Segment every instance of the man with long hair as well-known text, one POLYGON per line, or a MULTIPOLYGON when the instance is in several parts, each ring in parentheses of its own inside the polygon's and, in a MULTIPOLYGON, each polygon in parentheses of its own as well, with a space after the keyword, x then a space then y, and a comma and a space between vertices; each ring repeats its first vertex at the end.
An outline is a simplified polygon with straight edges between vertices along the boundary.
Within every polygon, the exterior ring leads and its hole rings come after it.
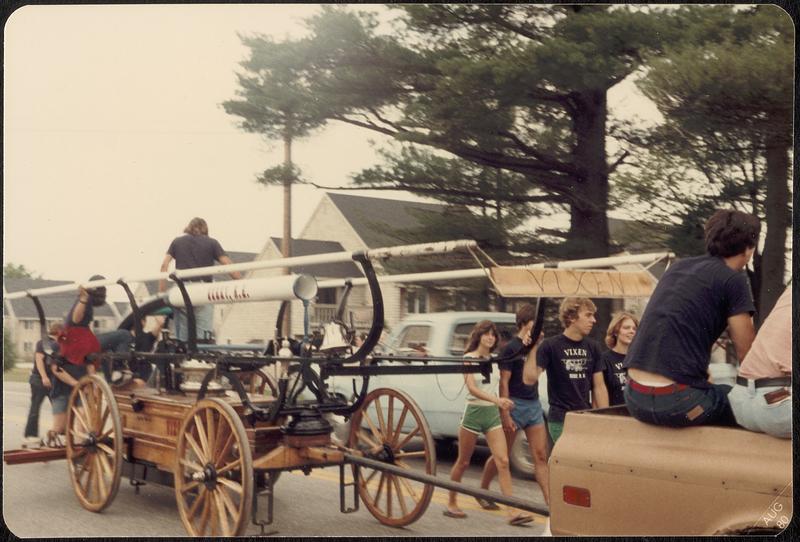
MULTIPOLYGON (((233 263, 217 240, 209 236, 208 226, 205 220, 199 217, 194 217, 184 229, 184 234, 174 239, 169 246, 161 266, 161 272, 167 272, 173 259, 177 270, 207 267, 212 266, 216 262, 225 265, 233 263)), ((214 309, 212 304, 194 307, 197 338, 209 340, 213 337, 213 319, 214 309)), ((177 340, 188 340, 188 319, 185 311, 180 309, 174 312, 175 333, 177 340)), ((189 279, 185 282, 199 281, 204 282, 212 282, 212 276, 203 276, 189 279)), ((159 284, 159 292, 164 292, 166 288, 166 280, 161 280, 159 284)), ((229 274, 233 279, 240 279, 241 275, 237 270, 229 274)))

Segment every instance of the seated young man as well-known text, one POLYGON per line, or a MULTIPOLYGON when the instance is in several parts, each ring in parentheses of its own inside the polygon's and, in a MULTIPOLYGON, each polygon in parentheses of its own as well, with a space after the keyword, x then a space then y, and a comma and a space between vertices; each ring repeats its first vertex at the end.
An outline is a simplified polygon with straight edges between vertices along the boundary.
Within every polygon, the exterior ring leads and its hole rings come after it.
POLYGON ((792 428, 791 374, 792 370, 792 287, 790 283, 760 328, 749 352, 740 366, 736 384, 728 396, 737 423, 748 430, 765 433, 782 438, 791 438, 792 428))
POLYGON ((731 386, 711 384, 707 379, 711 348, 727 326, 740 361, 749 350, 755 334, 752 319, 755 309, 747 278, 743 271, 752 256, 759 238, 760 224, 756 216, 733 210, 718 210, 704 225, 707 255, 683 259, 670 266, 659 282, 648 303, 624 362, 629 377, 625 392, 626 405, 632 416, 647 423, 677 427, 711 424, 735 424, 727 396, 731 386))

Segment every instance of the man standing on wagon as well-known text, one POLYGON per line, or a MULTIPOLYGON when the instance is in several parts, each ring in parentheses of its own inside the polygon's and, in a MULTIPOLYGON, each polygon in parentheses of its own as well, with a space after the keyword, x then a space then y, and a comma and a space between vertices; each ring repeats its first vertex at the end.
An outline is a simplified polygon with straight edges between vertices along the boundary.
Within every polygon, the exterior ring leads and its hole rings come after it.
MULTIPOLYGON (((233 263, 223 249, 218 241, 208 235, 208 225, 204 219, 195 216, 184 230, 184 235, 175 238, 169 246, 161 266, 161 272, 167 272, 171 262, 174 258, 176 270, 206 267, 212 266, 216 262, 225 265, 233 263)), ((194 307, 196 330, 198 339, 206 339, 213 336, 213 322, 214 308, 212 304, 194 307)), ((185 310, 179 309, 174 312, 175 334, 177 339, 184 341, 188 340, 188 318, 185 310)), ((212 282, 212 276, 204 276, 190 279, 186 281, 212 282)), ((159 292, 166 291, 166 280, 161 280, 159 284, 159 292)), ((241 275, 237 270, 229 274, 233 279, 240 279, 241 275)))
POLYGON ((751 259, 759 239, 760 223, 755 216, 735 210, 718 210, 704 225, 707 255, 684 259, 670 266, 657 285, 642 317, 640 326, 624 361, 629 377, 625 392, 626 405, 634 418, 647 423, 677 427, 711 424, 731 425, 735 422, 727 396, 731 386, 710 383, 708 372, 711 348, 727 327, 741 362, 749 351, 755 335, 752 318, 755 308, 744 269, 751 259))

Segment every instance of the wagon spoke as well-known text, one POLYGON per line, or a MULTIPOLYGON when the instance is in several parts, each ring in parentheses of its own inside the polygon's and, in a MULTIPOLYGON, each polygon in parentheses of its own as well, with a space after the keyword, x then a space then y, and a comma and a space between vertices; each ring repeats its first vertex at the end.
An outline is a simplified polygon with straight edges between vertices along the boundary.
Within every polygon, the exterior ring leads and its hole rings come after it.
POLYGON ((216 457, 215 466, 219 466, 223 463, 226 456, 227 456, 230 449, 235 439, 235 435, 231 432, 228 437, 222 450, 218 456, 216 457))
POLYGON ((378 438, 379 442, 383 442, 383 436, 380 432, 376 427, 371 418, 368 412, 365 409, 364 413, 364 418, 369 426, 373 434, 378 438))
POLYGON ((387 474, 386 489, 386 494, 387 514, 390 518, 392 515, 392 480, 395 476, 391 474, 387 474))
POLYGON ((192 482, 187 483, 180 489, 181 493, 185 493, 192 490, 201 484, 202 482, 196 480, 190 481, 192 482))
POLYGON ((394 448, 397 448, 397 442, 400 436, 404 421, 409 410, 408 406, 404 404, 402 412, 393 434, 391 442, 391 446, 394 448))
POLYGON ((104 473, 105 468, 102 462, 100 454, 96 454, 95 456, 98 467, 98 475, 97 475, 99 498, 104 499, 108 492, 108 486, 105 478, 104 473))
POLYGON ((373 403, 375 403, 376 415, 380 429, 380 434, 385 438, 383 439, 388 439, 389 435, 387 435, 385 421, 383 413, 380 398, 373 403))
POLYGON ((90 431, 89 427, 89 423, 84 419, 83 414, 77 407, 73 406, 72 410, 75 416, 75 419, 82 425, 84 429, 87 433, 90 431))
POLYGON ((92 465, 93 461, 93 456, 89 455, 86 460, 88 473, 85 492, 88 499, 90 497, 91 491, 94 486, 95 470, 92 465))
POLYGON ((96 456, 101 466, 103 474, 107 474, 112 477, 113 471, 110 464, 108 463, 108 459, 105 455, 98 453, 96 456))
POLYGON ((372 440, 367 433, 359 429, 357 433, 357 439, 361 440, 367 444, 371 449, 380 449, 381 445, 372 440))
MULTIPOLYGON (((202 463, 209 461, 204 454, 195 440, 188 431, 185 436, 187 441, 194 452, 198 460, 202 463)), ((202 470, 202 467, 199 469, 202 470)))
POLYGON ((368 485, 375 476, 381 472, 381 471, 376 470, 372 470, 372 471, 369 476, 364 479, 364 485, 368 485))
POLYGON ((241 458, 235 460, 221 468, 217 470, 217 475, 220 475, 226 472, 230 471, 234 469, 240 468, 241 464, 241 458))
POLYGON ((72 457, 73 461, 73 463, 75 459, 85 455, 87 453, 87 449, 85 447, 81 446, 76 446, 73 450, 72 457))
POLYGON ((419 498, 416 492, 409 482, 403 477, 399 476, 398 478, 400 482, 404 485, 409 495, 415 502, 419 502, 419 498))
POLYGON ((420 428, 418 424, 411 432, 406 435, 406 437, 396 446, 392 448, 395 450, 401 450, 416 434, 420 432, 420 428))
POLYGON ((78 388, 79 397, 81 401, 82 407, 86 414, 88 424, 86 426, 87 431, 90 431, 90 427, 92 424, 92 413, 90 405, 82 388, 78 388))
MULTIPOLYGON (((72 432, 74 436, 78 438, 81 442, 85 441, 88 437, 88 434, 77 430, 73 430, 72 432)), ((78 445, 75 440, 71 440, 70 442, 71 442, 76 446, 78 445)))
POLYGON ((243 493, 243 489, 242 485, 230 480, 223 478, 217 478, 217 482, 225 486, 233 491, 241 496, 243 493))
POLYGON ((408 458, 419 457, 423 458, 426 457, 426 452, 423 450, 419 451, 409 452, 399 452, 394 455, 395 458, 408 458))
POLYGON ((381 476, 379 482, 374 501, 376 505, 378 504, 383 488, 386 478, 386 474, 385 472, 381 472, 381 476))
POLYGON ((211 460, 219 459, 220 457, 225 455, 221 452, 228 453, 224 448, 232 434, 229 427, 228 423, 221 423, 216 433, 215 438, 215 445, 212 449, 213 453, 211 460), (223 438, 223 433, 227 430, 227 436, 223 438), (220 451, 220 446, 221 442, 223 445, 223 449, 224 450, 220 451))
POLYGON ((390 443, 393 442, 393 434, 394 429, 393 422, 393 413, 394 397, 390 395, 388 399, 388 405, 387 420, 386 427, 387 427, 385 436, 387 441, 390 443))
POLYGON ((96 454, 91 457, 94 461, 94 464, 91 469, 95 472, 95 476, 93 477, 95 484, 96 493, 99 498, 101 495, 101 484, 100 479, 102 478, 102 474, 101 467, 98 466, 97 456, 96 454))
POLYGON ((98 437, 97 438, 98 441, 104 441, 111 436, 114 431, 114 430, 113 426, 111 428, 104 432, 98 437))
POLYGON ((98 434, 99 433, 103 432, 103 430, 108 419, 108 417, 110 413, 110 406, 108 405, 107 404, 103 412, 100 423, 97 429, 98 434))
POLYGON ((191 523, 194 518, 198 508, 202 502, 206 500, 207 494, 207 490, 205 486, 206 485, 202 485, 195 500, 194 501, 187 512, 187 515, 191 523))
POLYGON ((229 536, 231 533, 229 524, 228 520, 227 511, 224 505, 221 497, 219 491, 214 491, 212 494, 215 500, 216 510, 219 518, 221 530, 221 534, 224 536, 229 536))
POLYGON ((195 462, 188 459, 182 458, 181 457, 180 462, 183 466, 188 467, 192 469, 196 472, 200 472, 204 470, 202 466, 195 462))
POLYGON ((106 445, 102 443, 98 443, 97 446, 102 451, 110 456, 113 456, 115 452, 114 451, 113 449, 106 445))
POLYGON ((215 500, 213 491, 210 491, 208 499, 208 504, 210 512, 210 535, 213 536, 219 532, 218 518, 216 500, 215 500))
POLYGON ((210 452, 208 440, 206 434, 206 432, 201 419, 199 415, 195 413, 194 418, 195 426, 197 430, 203 452, 207 455, 204 456, 204 461, 208 461, 208 453, 210 452))
POLYGON ((407 515, 408 511, 407 507, 401 487, 398 480, 399 476, 393 476, 392 478, 396 492, 397 496, 397 500, 401 508, 403 515, 407 515))
POLYGON ((206 409, 206 426, 208 429, 208 452, 209 460, 213 460, 213 453, 215 446, 215 431, 214 410, 210 409, 206 409))
POLYGON ((200 517, 200 526, 198 534, 204 534, 208 523, 209 515, 209 510, 210 506, 209 503, 210 499, 207 491, 204 495, 203 506, 202 511, 200 517))
POLYGON ((218 488, 220 491, 220 495, 226 508, 232 517, 235 518, 238 513, 237 507, 231 498, 227 491, 227 486, 219 485, 218 488))

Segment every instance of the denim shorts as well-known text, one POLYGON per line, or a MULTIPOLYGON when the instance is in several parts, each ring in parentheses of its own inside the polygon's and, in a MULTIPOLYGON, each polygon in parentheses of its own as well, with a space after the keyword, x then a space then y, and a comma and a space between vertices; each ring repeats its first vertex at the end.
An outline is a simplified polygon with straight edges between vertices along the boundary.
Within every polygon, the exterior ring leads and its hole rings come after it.
POLYGON ((544 423, 544 419, 543 410, 539 399, 524 399, 513 397, 514 407, 511 411, 511 417, 518 429, 524 429, 530 426, 540 425, 544 423))
MULTIPOLYGON (((71 387, 54 376, 52 379, 53 387, 50 393, 53 414, 60 414, 66 412, 68 399, 72 391, 71 387)), ((71 375, 74 379, 78 380, 87 374, 87 369, 85 365, 76 365, 69 363, 64 363, 61 369, 71 375)))
POLYGON ((729 401, 738 424, 751 431, 766 433, 779 438, 792 438, 792 399, 791 395, 782 400, 768 405, 763 395, 782 388, 784 386, 774 386, 759 388, 755 388, 754 383, 750 380, 747 386, 737 384, 732 389, 728 396, 729 401))
POLYGON ((735 420, 727 396, 732 386, 711 383, 709 388, 700 388, 688 387, 682 390, 667 394, 655 395, 641 392, 630 387, 630 378, 624 390, 626 406, 632 416, 642 422, 673 427, 683 427, 705 425, 719 425, 736 426, 735 420))
POLYGON ((465 429, 476 434, 485 434, 494 429, 502 426, 501 420, 498 407, 494 405, 481 405, 467 404, 461 422, 461 426, 465 429))

